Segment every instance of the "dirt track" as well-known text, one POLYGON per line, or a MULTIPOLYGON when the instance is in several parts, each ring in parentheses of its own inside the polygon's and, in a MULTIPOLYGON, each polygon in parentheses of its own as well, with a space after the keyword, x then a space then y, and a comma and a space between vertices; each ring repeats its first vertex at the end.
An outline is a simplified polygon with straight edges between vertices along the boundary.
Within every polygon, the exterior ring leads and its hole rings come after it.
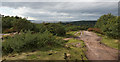
POLYGON ((118 50, 114 49, 113 49, 102 44, 100 44, 101 37, 97 36, 95 33, 87 31, 82 31, 84 32, 80 32, 82 33, 80 36, 79 35, 80 39, 84 41, 88 50, 86 53, 87 58, 90 60, 118 60, 118 50))

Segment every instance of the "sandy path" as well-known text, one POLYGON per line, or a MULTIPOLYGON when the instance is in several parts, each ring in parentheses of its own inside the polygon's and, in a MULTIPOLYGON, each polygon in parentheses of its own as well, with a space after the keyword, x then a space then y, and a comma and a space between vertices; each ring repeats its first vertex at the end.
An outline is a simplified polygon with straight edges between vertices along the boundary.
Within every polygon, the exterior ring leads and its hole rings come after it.
POLYGON ((79 36, 81 40, 83 40, 85 43, 88 49, 88 51, 86 53, 87 58, 90 60, 117 60, 118 58, 118 53, 117 55, 118 51, 119 50, 113 49, 102 44, 100 44, 100 42, 101 38, 94 33, 92 32, 87 31, 83 31, 83 35, 82 33, 81 36, 79 36))

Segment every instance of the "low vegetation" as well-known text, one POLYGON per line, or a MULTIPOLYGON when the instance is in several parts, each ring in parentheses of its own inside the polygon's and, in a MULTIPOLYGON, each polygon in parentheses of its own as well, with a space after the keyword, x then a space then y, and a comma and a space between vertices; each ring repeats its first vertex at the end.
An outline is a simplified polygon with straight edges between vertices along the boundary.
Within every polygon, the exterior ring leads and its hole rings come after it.
POLYGON ((96 34, 101 37, 102 37, 101 43, 106 45, 107 46, 111 47, 112 48, 119 49, 119 46, 118 46, 120 43, 118 39, 114 39, 109 37, 108 36, 97 33, 96 34))
MULTIPOLYGON (((38 49, 34 51, 32 49, 32 52, 29 51, 20 53, 18 54, 19 53, 10 54, 6 56, 3 57, 3 59, 12 60, 17 60, 21 59, 25 60, 23 59, 28 60, 87 60, 87 59, 84 52, 86 51, 84 42, 82 40, 78 40, 73 38, 70 39, 65 41, 64 42, 63 41, 59 40, 58 41, 56 40, 51 42, 55 42, 57 43, 53 43, 51 44, 57 44, 54 46, 54 48, 49 48, 51 47, 48 48, 42 48, 46 46, 43 45, 41 48, 40 45, 41 45, 43 44, 39 44, 39 50, 38 49), (61 45, 61 43, 63 46, 63 43, 65 43, 64 44, 64 46, 58 48, 58 44, 59 45, 61 45), (57 45, 56 49, 55 47, 57 45), (65 56, 66 53, 67 56, 65 56), (42 49, 43 49, 44 49, 43 51, 42 49), (45 49, 47 49, 46 51, 45 49), (62 42, 62 43, 59 42, 62 42)), ((73 31, 71 32, 66 33, 69 34, 73 34, 77 32, 76 30, 75 32, 73 31)), ((47 36, 43 36, 39 35, 38 37, 41 36, 39 39, 41 39, 41 37, 43 38, 42 39, 47 36)), ((45 45, 49 46, 47 42, 45 45)), ((26 36, 29 36, 30 34, 29 35, 27 34, 26 36)), ((24 50, 22 49, 17 49, 20 50, 24 50)), ((43 35, 46 34, 45 32, 43 35)), ((32 34, 33 36, 35 35, 33 34, 32 34)), ((46 40, 48 40, 47 37, 46 40)), ((36 44, 35 41, 34 44, 36 44)), ((13 44, 15 43, 10 43, 13 44)), ((6 40, 5 42, 7 42, 6 40)), ((31 47, 30 45, 29 47, 31 47)), ((33 46, 32 48, 34 48, 33 46)), ((29 38, 30 40, 30 37, 29 38)), ((53 40, 53 37, 52 38, 53 40)))
POLYGON ((4 45, 2 47, 3 55, 6 55, 10 53, 20 53, 26 50, 27 52, 27 50, 40 49, 46 48, 49 49, 53 47, 56 48, 61 46, 64 45, 64 41, 60 39, 55 39, 57 38, 50 33, 46 31, 47 32, 41 33, 33 33, 29 31, 25 33, 20 32, 22 33, 14 35, 14 37, 10 37, 4 41, 2 45, 4 45))

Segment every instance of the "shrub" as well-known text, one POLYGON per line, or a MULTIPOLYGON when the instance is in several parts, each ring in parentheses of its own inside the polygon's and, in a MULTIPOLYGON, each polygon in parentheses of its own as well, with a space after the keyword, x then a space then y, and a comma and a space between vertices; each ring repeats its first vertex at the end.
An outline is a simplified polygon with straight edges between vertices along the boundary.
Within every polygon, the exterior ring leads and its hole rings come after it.
POLYGON ((43 23, 41 24, 35 24, 34 30, 33 31, 37 32, 41 32, 42 33, 46 31, 46 30, 53 34, 54 35, 60 36, 64 36, 66 33, 64 26, 62 24, 54 23, 43 23))
POLYGON ((54 35, 60 36, 64 36, 66 33, 65 28, 62 24, 54 23, 44 23, 44 25, 48 31, 49 31, 54 35))
POLYGON ((50 23, 52 24, 44 25, 46 26, 48 31, 49 31, 54 35, 60 36, 64 36, 66 33, 65 28, 60 24, 50 23))
POLYGON ((22 30, 23 31, 28 30, 32 30, 33 28, 33 23, 32 23, 29 21, 25 19, 19 19, 17 20, 12 22, 13 24, 13 28, 16 29, 17 32, 20 32, 22 30))
POLYGON ((50 33, 47 31, 43 33, 38 33, 32 34, 32 32, 28 31, 29 32, 17 34, 13 37, 9 37, 8 39, 4 41, 2 47, 3 55, 6 55, 10 53, 18 53, 28 50, 37 49, 41 49, 45 47, 50 47, 48 48, 53 47, 57 47, 62 46, 63 40, 59 39, 55 39, 57 38, 55 37, 50 33))
POLYGON ((115 16, 111 14, 106 14, 108 15, 104 15, 99 18, 95 26, 95 28, 99 28, 104 34, 112 38, 114 38, 119 39, 120 37, 120 33, 119 35, 120 29, 119 31, 120 23, 120 16, 115 16))
POLYGON ((34 24, 33 32, 34 30, 34 32, 38 32, 42 33, 46 31, 48 29, 42 24, 34 24))
POLYGON ((32 23, 25 18, 20 17, 16 16, 15 17, 13 16, 2 16, 2 32, 8 33, 13 32, 14 32, 14 30, 15 28, 15 31, 21 32, 19 31, 24 30, 22 31, 26 30, 32 30, 33 28, 33 23, 32 23), (11 29, 12 27, 13 29, 11 29))

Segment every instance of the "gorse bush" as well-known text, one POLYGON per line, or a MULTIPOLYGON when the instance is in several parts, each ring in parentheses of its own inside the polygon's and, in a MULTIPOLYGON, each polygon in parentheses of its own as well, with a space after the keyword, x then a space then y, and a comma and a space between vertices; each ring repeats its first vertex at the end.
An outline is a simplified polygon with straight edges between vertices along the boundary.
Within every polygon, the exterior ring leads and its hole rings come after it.
POLYGON ((8 39, 4 41, 2 47, 3 55, 6 55, 10 53, 18 53, 28 50, 37 49, 41 49, 45 47, 52 48, 50 47, 55 47, 53 48, 57 47, 62 46, 64 42, 62 42, 64 41, 60 39, 56 39, 56 37, 52 35, 52 34, 47 31, 46 31, 43 33, 38 33, 32 34, 32 32, 28 31, 29 32, 17 34, 13 37, 9 37, 8 39))

